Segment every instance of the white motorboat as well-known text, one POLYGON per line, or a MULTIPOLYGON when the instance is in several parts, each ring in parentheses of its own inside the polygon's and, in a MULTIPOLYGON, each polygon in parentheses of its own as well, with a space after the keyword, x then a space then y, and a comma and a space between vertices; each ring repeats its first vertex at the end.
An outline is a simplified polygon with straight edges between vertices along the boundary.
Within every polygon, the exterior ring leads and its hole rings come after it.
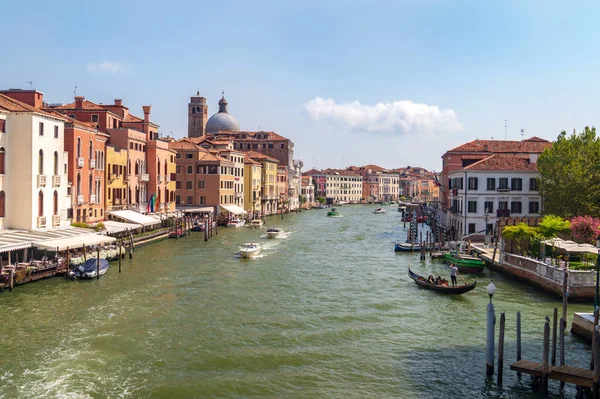
POLYGON ((227 227, 235 227, 233 228, 241 227, 245 225, 245 221, 238 218, 233 218, 227 225, 227 227))
POLYGON ((281 229, 276 227, 272 227, 267 230, 267 234, 268 238, 280 238, 282 235, 283 237, 284 231, 281 229))
POLYGON ((378 208, 373 211, 374 214, 385 214, 386 212, 386 210, 382 208, 378 208))
POLYGON ((240 248, 239 252, 242 258, 251 258, 255 257, 260 254, 261 250, 262 249, 260 244, 256 243, 244 243, 240 248))
POLYGON ((251 221, 250 224, 247 225, 250 227, 259 228, 263 226, 264 224, 263 220, 261 219, 255 219, 251 221))

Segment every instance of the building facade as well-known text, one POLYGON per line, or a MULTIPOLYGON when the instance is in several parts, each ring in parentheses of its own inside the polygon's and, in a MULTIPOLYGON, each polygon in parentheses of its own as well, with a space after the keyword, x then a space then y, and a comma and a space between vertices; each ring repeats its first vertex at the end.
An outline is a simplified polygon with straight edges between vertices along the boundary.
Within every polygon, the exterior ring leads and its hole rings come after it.
POLYGON ((262 164, 248 157, 246 157, 244 161, 244 209, 253 217, 256 215, 261 215, 262 211, 261 201, 262 201, 261 195, 262 179, 262 164))
POLYGON ((127 183, 128 179, 127 172, 128 155, 126 149, 121 148, 110 145, 106 145, 106 161, 107 163, 105 177, 106 187, 105 200, 106 212, 120 210, 128 209, 128 187, 127 183))
POLYGON ((275 159, 258 152, 252 151, 247 151, 244 155, 248 158, 261 163, 262 167, 261 186, 261 194, 260 192, 262 212, 264 215, 268 215, 276 213, 279 198, 278 193, 278 161, 275 159))
POLYGON ((304 174, 310 176, 317 182, 317 186, 316 195, 325 197, 328 203, 337 203, 341 202, 360 203, 363 195, 363 177, 354 171, 350 170, 346 170, 328 169, 320 171, 313 169, 304 174), (323 181, 324 186, 318 186, 323 181), (323 191, 318 190, 323 187, 323 191))

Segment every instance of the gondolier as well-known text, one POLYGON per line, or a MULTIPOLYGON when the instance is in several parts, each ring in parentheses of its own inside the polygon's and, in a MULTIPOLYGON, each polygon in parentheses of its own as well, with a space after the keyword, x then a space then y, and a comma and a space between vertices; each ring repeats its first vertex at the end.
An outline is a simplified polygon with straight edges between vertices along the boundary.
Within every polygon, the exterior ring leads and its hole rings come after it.
POLYGON ((450 274, 453 288, 457 283, 457 278, 458 268, 453 264, 451 264, 450 267, 450 274))

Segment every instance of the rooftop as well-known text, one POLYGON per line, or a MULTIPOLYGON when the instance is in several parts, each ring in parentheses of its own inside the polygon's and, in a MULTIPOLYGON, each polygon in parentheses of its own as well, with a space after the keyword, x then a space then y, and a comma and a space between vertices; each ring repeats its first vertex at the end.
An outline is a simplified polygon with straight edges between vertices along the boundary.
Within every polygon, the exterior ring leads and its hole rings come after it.
POLYGON ((495 154, 465 167, 463 170, 468 170, 506 171, 537 171, 537 163, 531 161, 529 157, 517 156, 512 156, 495 154))
POLYGON ((542 153, 546 147, 551 146, 551 142, 535 136, 521 141, 499 140, 475 140, 459 146, 447 151, 448 152, 466 152, 511 153, 542 153))
POLYGON ((278 163, 280 162, 276 159, 263 154, 256 151, 250 151, 245 151, 243 152, 245 156, 257 160, 255 159, 265 160, 278 163))

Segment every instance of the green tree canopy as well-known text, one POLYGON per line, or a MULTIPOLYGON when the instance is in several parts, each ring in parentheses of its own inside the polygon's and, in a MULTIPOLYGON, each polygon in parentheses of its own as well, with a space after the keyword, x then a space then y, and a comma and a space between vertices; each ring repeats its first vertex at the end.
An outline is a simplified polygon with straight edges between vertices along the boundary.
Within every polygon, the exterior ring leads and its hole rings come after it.
POLYGON ((502 232, 502 236, 506 239, 515 241, 517 243, 517 247, 520 251, 524 243, 530 242, 538 236, 538 231, 536 228, 528 226, 527 224, 521 222, 516 225, 512 226, 507 226, 503 228, 502 232))
POLYGON ((315 199, 322 204, 326 202, 326 199, 325 198, 321 196, 317 196, 315 199))
POLYGON ((569 218, 575 216, 584 214, 594 216, 600 216, 600 161, 600 140, 597 136, 595 128, 586 127, 583 132, 579 133, 574 132, 568 137, 565 131, 561 132, 554 144, 543 152, 538 160, 538 168, 541 174, 540 185, 540 192, 545 199, 544 208, 546 212, 569 218))
POLYGON ((555 215, 549 215, 544 216, 538 225, 538 230, 541 236, 547 239, 556 237, 562 234, 568 233, 571 228, 571 223, 567 220, 555 215))

